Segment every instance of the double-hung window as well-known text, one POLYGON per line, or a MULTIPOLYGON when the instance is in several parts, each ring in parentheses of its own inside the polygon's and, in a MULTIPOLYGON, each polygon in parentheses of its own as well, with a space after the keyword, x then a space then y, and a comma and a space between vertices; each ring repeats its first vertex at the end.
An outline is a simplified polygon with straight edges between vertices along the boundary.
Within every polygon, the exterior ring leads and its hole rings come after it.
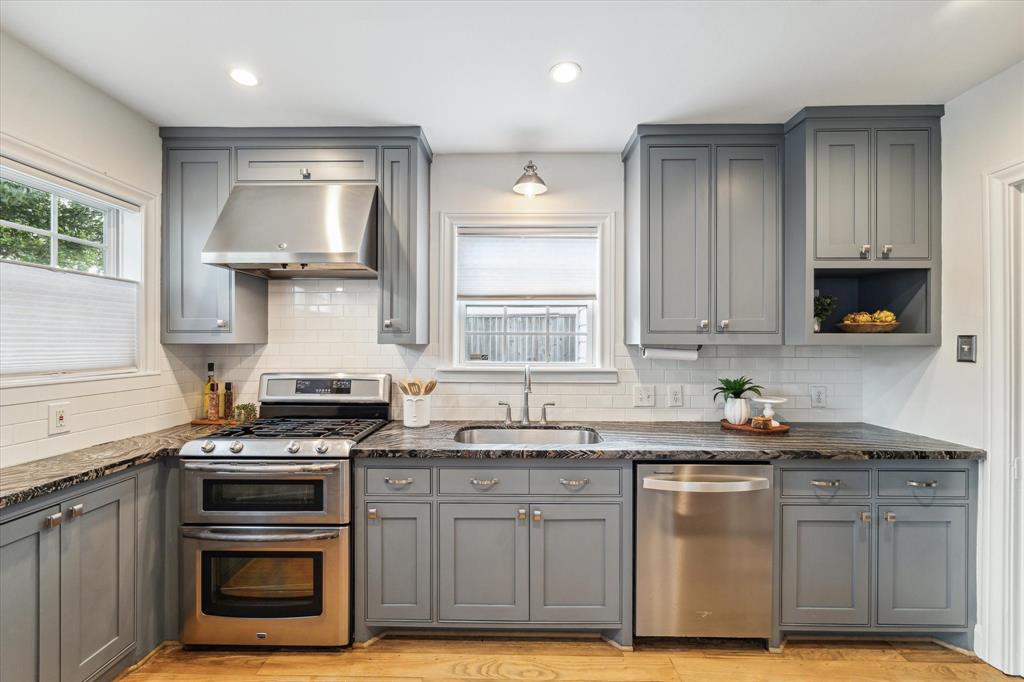
POLYGON ((598 366, 601 310, 597 300, 600 288, 601 254, 598 229, 594 227, 539 227, 458 227, 456 237, 455 295, 457 312, 455 352, 457 365, 480 368, 527 364, 571 368, 593 368, 598 366))
POLYGON ((0 375, 4 380, 66 375, 124 373, 138 369, 139 305, 138 281, 141 270, 141 221, 138 209, 113 198, 41 173, 37 176, 5 165, 0 166, 0 375))

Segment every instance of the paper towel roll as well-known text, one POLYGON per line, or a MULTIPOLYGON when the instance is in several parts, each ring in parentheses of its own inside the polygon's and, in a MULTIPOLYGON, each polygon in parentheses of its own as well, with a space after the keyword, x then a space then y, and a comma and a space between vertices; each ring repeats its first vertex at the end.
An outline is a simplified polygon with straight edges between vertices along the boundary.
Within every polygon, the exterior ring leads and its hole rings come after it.
POLYGON ((645 359, 660 360, 658 359, 671 360, 694 361, 698 359, 698 349, 663 348, 653 347, 641 347, 641 357, 645 359))

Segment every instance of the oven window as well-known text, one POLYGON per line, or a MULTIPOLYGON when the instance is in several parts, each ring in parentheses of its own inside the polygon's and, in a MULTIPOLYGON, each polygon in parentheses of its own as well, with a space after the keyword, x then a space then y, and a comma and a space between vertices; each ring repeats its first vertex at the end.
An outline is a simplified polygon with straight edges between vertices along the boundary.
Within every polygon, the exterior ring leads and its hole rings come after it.
POLYGON ((321 615, 323 608, 323 558, 320 552, 203 551, 202 555, 202 612, 208 615, 247 618, 288 618, 321 615))
POLYGON ((203 510, 208 511, 221 511, 320 512, 324 510, 324 483, 323 479, 303 480, 231 480, 203 479, 203 510))

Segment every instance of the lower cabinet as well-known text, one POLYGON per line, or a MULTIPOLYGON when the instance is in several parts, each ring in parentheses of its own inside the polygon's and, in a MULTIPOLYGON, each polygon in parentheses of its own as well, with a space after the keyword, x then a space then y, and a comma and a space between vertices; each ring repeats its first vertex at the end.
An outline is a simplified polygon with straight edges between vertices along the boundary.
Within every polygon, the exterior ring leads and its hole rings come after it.
POLYGON ((431 504, 427 502, 366 504, 366 609, 368 618, 376 620, 394 620, 425 621, 431 618, 431 504))
POLYGON ((135 520, 136 481, 130 478, 0 525, 0 651, 0 679, 81 682, 89 678, 135 643, 135 520))

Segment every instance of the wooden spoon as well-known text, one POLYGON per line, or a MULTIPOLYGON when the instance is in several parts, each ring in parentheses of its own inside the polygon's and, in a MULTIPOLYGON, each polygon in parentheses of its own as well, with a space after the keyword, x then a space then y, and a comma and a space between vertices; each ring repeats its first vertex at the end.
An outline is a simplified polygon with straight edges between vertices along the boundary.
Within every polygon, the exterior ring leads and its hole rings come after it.
POLYGON ((411 395, 406 384, 403 380, 399 380, 398 385, 401 392, 405 395, 411 395))

